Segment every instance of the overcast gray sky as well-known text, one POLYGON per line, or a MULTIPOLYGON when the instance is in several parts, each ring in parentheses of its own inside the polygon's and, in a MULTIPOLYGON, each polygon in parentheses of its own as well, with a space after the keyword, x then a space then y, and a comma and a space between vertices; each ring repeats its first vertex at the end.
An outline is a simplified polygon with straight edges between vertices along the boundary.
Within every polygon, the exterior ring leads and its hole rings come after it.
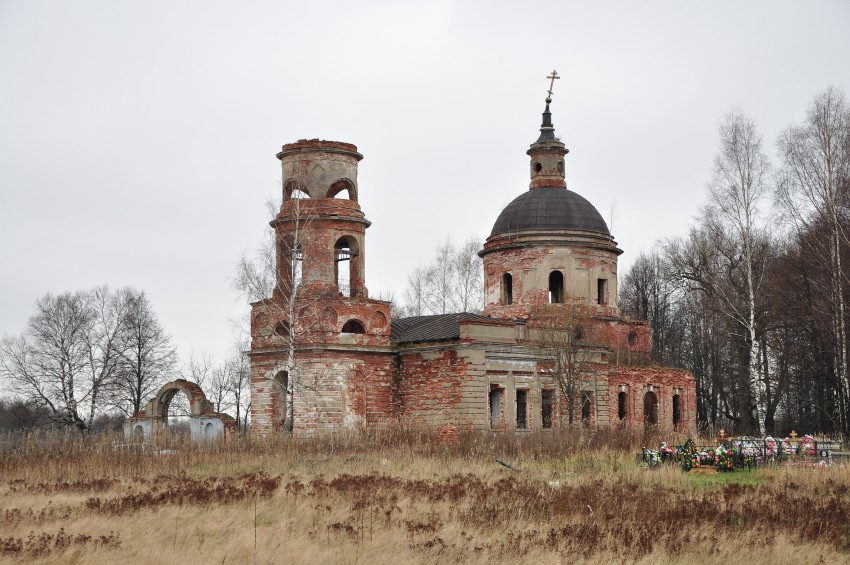
POLYGON ((772 157, 778 133, 790 123, 801 121, 812 98, 831 84, 850 92, 850 3, 841 1, 673 2, 323 1, 0 1, 0 334, 22 332, 37 297, 49 292, 128 284, 147 291, 164 326, 172 333, 182 355, 205 351, 221 359, 231 343, 232 324, 248 307, 233 294, 229 284, 241 252, 257 247, 267 226, 264 200, 280 196, 280 166, 275 154, 283 143, 314 137, 355 143, 365 156, 359 171, 361 206, 374 225, 367 231, 367 284, 373 294, 392 287, 401 296, 408 272, 428 260, 444 238, 486 237, 501 209, 529 186, 526 148, 536 139, 550 70, 560 72, 552 109, 556 132, 571 150, 566 162, 568 186, 590 200, 608 221, 615 205, 613 232, 622 250, 620 274, 657 239, 683 234, 701 204, 717 144, 717 123, 734 106, 757 119, 772 157))

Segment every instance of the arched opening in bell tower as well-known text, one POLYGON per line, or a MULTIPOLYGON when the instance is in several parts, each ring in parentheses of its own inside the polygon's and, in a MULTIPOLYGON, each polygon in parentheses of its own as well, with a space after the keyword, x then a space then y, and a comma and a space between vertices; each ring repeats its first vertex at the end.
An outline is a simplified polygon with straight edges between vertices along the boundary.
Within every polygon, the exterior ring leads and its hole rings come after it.
POLYGON ((336 181, 330 186, 325 197, 330 198, 346 199, 348 200, 357 201, 357 196, 355 186, 351 180, 343 178, 336 181))
POLYGON ((350 297, 355 296, 360 285, 360 272, 358 260, 359 252, 356 239, 351 236, 342 236, 336 242, 334 246, 334 266, 335 280, 340 293, 343 297, 350 297))
POLYGON ((291 200, 305 199, 309 198, 309 194, 306 192, 306 188, 300 183, 293 179, 289 179, 284 184, 284 201, 291 200))
POLYGON ((302 280, 303 270, 303 253, 300 245, 292 241, 293 238, 280 238, 278 245, 279 252, 278 259, 278 288, 286 295, 291 295, 296 292, 302 280))

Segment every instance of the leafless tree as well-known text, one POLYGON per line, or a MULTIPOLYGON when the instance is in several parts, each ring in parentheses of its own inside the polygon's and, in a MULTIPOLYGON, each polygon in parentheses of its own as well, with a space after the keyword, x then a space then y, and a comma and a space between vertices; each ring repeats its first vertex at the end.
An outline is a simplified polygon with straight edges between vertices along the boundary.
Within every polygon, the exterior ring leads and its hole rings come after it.
POLYGON ((425 301, 427 310, 435 314, 446 314, 455 310, 455 268, 454 259, 456 255, 455 249, 451 239, 447 238, 444 242, 437 247, 435 258, 431 265, 427 268, 425 301))
POLYGON ((225 362, 226 372, 228 376, 228 391, 230 395, 230 405, 238 425, 243 429, 247 429, 247 419, 250 409, 250 366, 247 354, 248 343, 237 343, 235 350, 225 362))
POLYGON ((454 312, 480 312, 483 305, 483 264, 477 253, 480 247, 477 238, 471 237, 462 246, 456 247, 449 237, 437 247, 433 261, 427 265, 417 267, 408 277, 408 284, 405 294, 405 305, 401 310, 404 316, 415 316, 433 314, 444 314, 454 312))
POLYGON ((29 320, 26 331, 21 336, 4 338, 0 344, 0 371, 15 392, 39 406, 45 407, 58 423, 85 431, 89 430, 103 402, 116 383, 120 354, 120 333, 124 304, 104 286, 88 292, 65 293, 60 295, 49 294, 36 301, 36 314, 29 320))
POLYGON ((723 239, 722 246, 733 248, 739 255, 745 295, 743 301, 737 294, 727 293, 727 285, 714 285, 724 305, 723 311, 745 330, 744 341, 747 356, 746 377, 753 391, 759 428, 765 430, 766 406, 770 399, 771 392, 766 381, 761 375, 759 349, 760 337, 756 319, 758 306, 763 300, 762 293, 766 262, 769 258, 762 250, 771 248, 765 228, 765 209, 768 205, 770 164, 762 148, 762 136, 758 133, 755 123, 740 112, 733 112, 724 117, 719 129, 721 148, 714 162, 713 178, 709 185, 709 201, 714 213, 712 217, 717 223, 716 235, 723 239))
POLYGON ((470 237, 456 251, 453 260, 453 266, 456 292, 455 292, 457 308, 462 312, 480 312, 484 301, 483 292, 483 260, 477 255, 481 245, 476 237, 470 237))
POLYGON ((291 432, 293 428, 293 411, 295 394, 303 385, 297 369, 297 352, 303 333, 311 328, 310 320, 299 320, 297 315, 300 296, 302 256, 303 244, 308 236, 311 221, 303 199, 294 194, 280 208, 286 215, 274 214, 274 206, 270 201, 267 206, 273 215, 273 222, 289 222, 292 227, 287 238, 278 237, 275 231, 271 232, 253 259, 243 255, 237 267, 237 275, 233 282, 234 289, 253 303, 262 301, 278 310, 285 322, 279 327, 278 335, 285 341, 286 357, 284 370, 287 376, 284 384, 272 378, 271 385, 283 388, 285 411, 284 429, 291 432))
POLYGON ((848 235, 844 229, 850 212, 850 111, 843 92, 836 88, 830 88, 815 98, 810 106, 804 125, 788 127, 777 141, 782 162, 778 186, 778 197, 787 216, 803 241, 813 241, 802 235, 816 232, 818 223, 826 227, 827 239, 825 246, 816 241, 807 251, 818 257, 829 273, 830 313, 834 345, 834 364, 840 386, 842 429, 845 435, 850 435, 850 375, 848 371, 848 356, 845 295, 847 276, 842 263, 842 243, 848 243, 848 235))
POLYGON ((592 366, 598 361, 599 340, 598 331, 598 322, 594 320, 592 308, 584 298, 566 297, 562 304, 548 304, 536 309, 530 319, 534 321, 529 324, 530 338, 539 352, 540 357, 546 361, 545 373, 556 383, 566 403, 569 426, 575 422, 575 414, 583 393, 592 390, 594 401, 597 395, 595 373, 592 366))
POLYGON ((676 289, 666 274, 666 266, 660 250, 656 248, 648 254, 641 252, 623 278, 620 287, 620 306, 623 313, 638 320, 646 320, 649 324, 652 338, 651 351, 651 358, 662 365, 671 362, 672 346, 675 339, 676 329, 674 321, 675 315, 675 299, 676 289))
POLYGON ((418 266, 408 277, 408 284, 405 293, 404 305, 401 309, 401 317, 419 316, 426 315, 428 311, 426 306, 428 271, 427 267, 418 266))
POLYGON ((126 287, 118 292, 119 300, 126 304, 122 326, 119 368, 119 377, 113 396, 114 403, 124 414, 131 416, 139 411, 150 396, 163 384, 175 367, 177 361, 176 350, 171 341, 171 336, 162 328, 145 292, 126 287))
POLYGON ((4 399, 0 398, 0 432, 4 432, 26 430, 31 430, 45 427, 50 425, 52 420, 50 414, 43 407, 32 402, 19 399, 4 399))
POLYGON ((212 368, 209 379, 208 379, 204 388, 207 398, 213 405, 215 411, 220 413, 229 411, 233 406, 231 396, 231 373, 230 375, 228 360, 226 360, 212 368))

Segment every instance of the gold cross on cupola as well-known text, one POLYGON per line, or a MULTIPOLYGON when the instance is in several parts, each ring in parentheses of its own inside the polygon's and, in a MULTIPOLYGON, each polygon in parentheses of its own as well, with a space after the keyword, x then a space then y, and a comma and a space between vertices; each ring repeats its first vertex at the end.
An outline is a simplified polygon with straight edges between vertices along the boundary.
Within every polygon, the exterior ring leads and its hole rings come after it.
POLYGON ((548 94, 546 100, 547 103, 550 103, 552 99, 554 82, 557 78, 558 79, 562 78, 558 75, 556 70, 553 70, 551 74, 545 78, 550 79, 550 86, 548 90, 548 94))

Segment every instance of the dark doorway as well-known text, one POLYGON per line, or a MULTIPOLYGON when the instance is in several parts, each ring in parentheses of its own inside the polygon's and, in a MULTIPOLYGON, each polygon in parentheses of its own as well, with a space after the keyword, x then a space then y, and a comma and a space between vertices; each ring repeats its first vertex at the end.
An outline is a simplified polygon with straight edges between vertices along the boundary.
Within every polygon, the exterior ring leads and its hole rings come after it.
POLYGON ((627 413, 627 408, 628 398, 626 392, 620 392, 618 395, 618 416, 619 420, 625 420, 627 413))

